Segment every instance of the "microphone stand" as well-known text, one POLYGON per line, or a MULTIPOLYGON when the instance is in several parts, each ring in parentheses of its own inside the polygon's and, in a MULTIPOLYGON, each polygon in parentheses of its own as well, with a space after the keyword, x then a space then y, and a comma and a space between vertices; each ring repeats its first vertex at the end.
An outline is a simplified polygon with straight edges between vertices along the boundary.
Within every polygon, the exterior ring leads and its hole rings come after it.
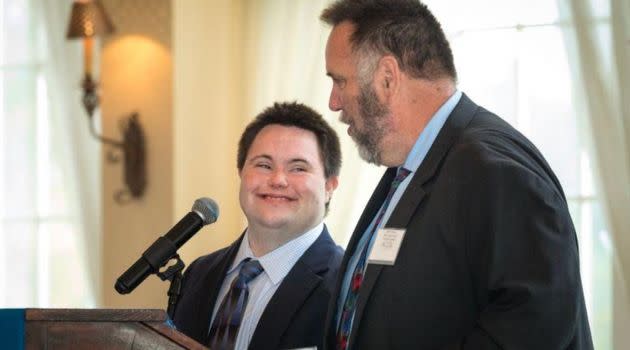
POLYGON ((166 270, 162 272, 158 272, 157 275, 162 281, 170 280, 170 286, 167 294, 169 297, 168 302, 167 313, 170 320, 174 319, 174 314, 175 310, 181 290, 182 272, 185 266, 183 262, 177 253, 172 259, 176 260, 175 264, 171 265, 166 270))

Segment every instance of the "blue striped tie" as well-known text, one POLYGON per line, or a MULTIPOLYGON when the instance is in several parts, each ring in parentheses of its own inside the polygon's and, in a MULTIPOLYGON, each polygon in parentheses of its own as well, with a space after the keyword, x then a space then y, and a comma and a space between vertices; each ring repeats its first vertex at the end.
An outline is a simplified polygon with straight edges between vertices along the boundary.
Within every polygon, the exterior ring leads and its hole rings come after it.
POLYGON ((215 350, 223 350, 234 349, 235 344, 241 322, 247 303, 249 294, 248 283, 259 275, 264 270, 258 260, 252 260, 247 257, 242 263, 238 276, 234 279, 228 292, 224 298, 220 307, 216 315, 210 331, 209 344, 210 349, 215 350))

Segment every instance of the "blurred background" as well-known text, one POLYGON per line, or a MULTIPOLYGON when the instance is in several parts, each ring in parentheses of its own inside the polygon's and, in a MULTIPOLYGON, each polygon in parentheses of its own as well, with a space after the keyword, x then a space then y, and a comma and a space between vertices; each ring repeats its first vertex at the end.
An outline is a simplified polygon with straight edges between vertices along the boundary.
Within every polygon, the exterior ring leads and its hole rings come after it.
MULTIPOLYGON (((259 112, 276 101, 299 101, 310 105, 323 114, 340 135, 344 157, 340 181, 326 221, 337 243, 345 247, 364 205, 384 169, 362 163, 344 127, 327 108, 331 84, 325 74, 324 47, 330 29, 318 21, 319 13, 331 1, 317 0, 100 0, 101 8, 111 22, 113 30, 67 39, 73 0, 0 0, 0 308, 16 307, 65 308, 165 308, 168 284, 152 276, 130 295, 120 296, 112 289, 116 278, 157 238, 188 212, 195 198, 209 196, 218 202, 221 212, 218 222, 203 229, 180 250, 184 263, 231 243, 246 226, 238 204, 237 142, 245 125, 259 112), (137 198, 126 192, 123 149, 94 138, 89 129, 111 141, 123 140, 129 116, 136 111, 144 135, 146 186, 137 198), (99 105, 90 119, 81 101, 86 72, 98 83, 99 105)), ((527 135, 541 150, 563 184, 579 239, 582 279, 596 349, 630 349, 630 154, 630 2, 621 0, 431 0, 425 2, 441 22, 454 51, 460 89, 479 104, 496 113, 527 135)))

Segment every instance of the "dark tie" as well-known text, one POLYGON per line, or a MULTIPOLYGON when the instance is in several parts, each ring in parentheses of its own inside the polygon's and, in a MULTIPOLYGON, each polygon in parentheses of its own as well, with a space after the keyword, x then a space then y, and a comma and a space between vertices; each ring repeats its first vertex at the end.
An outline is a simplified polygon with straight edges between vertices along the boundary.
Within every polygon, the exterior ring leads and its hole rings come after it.
POLYGON ((235 344, 244 311, 246 307, 249 294, 248 283, 259 275, 264 270, 259 261, 248 258, 243 261, 238 275, 232 282, 230 289, 224 298, 212 324, 209 337, 209 347, 213 350, 223 350, 234 349, 235 344))
POLYGON ((355 269, 353 273, 343 306, 339 327, 337 334, 337 349, 344 350, 347 348, 349 337, 355 312, 357 298, 359 294, 359 290, 362 283, 366 264, 368 249, 371 241, 385 213, 393 195, 400 184, 411 172, 406 169, 401 167, 391 184, 389 192, 383 203, 370 232, 366 243, 361 252, 355 269))

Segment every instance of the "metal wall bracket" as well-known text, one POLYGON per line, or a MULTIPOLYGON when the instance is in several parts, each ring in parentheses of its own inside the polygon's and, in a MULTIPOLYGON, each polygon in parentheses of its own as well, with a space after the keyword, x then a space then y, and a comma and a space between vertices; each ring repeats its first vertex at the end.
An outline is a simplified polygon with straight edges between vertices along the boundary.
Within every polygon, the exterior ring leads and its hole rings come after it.
MULTIPOLYGON (((142 197, 146 187, 147 182, 146 177, 146 163, 145 140, 144 133, 139 120, 139 113, 133 112, 130 116, 122 118, 119 122, 119 127, 123 137, 122 141, 118 141, 98 134, 95 128, 93 120, 93 114, 99 103, 99 98, 97 92, 97 84, 88 73, 82 83, 84 94, 82 99, 84 107, 89 117, 90 130, 93 136, 103 143, 123 151, 123 177, 125 188, 117 191, 114 197, 117 203, 123 204, 142 197)), ((115 154, 110 150, 107 156, 107 160, 111 163, 116 163, 120 162, 120 157, 115 154)))

